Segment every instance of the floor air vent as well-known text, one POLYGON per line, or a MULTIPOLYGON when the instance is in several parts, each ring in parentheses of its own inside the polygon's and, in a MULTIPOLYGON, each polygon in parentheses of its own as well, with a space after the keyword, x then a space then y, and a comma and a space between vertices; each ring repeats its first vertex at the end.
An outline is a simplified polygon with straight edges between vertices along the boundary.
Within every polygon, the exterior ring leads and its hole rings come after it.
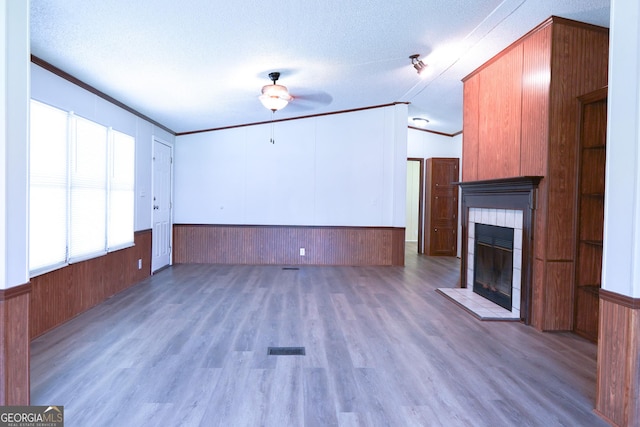
POLYGON ((268 347, 268 355, 280 356, 299 355, 305 355, 305 347, 268 347))
POLYGON ((288 270, 292 271, 299 270, 299 268, 297 267, 283 267, 282 270, 288 270))

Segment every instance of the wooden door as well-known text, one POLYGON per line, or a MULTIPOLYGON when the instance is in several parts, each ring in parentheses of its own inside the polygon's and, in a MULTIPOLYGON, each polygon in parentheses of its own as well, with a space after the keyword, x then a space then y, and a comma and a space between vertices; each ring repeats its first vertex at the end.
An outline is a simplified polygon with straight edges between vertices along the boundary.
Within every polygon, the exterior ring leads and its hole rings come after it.
POLYGON ((593 341, 597 341, 598 331, 599 291, 601 284, 603 239, 605 175, 607 92, 605 88, 580 98, 581 106, 577 214, 577 235, 574 307, 574 332, 593 341))
POLYGON ((425 246, 427 255, 456 256, 457 252, 458 205, 458 186, 454 183, 459 180, 459 158, 428 158, 427 163, 427 184, 425 230, 425 246))

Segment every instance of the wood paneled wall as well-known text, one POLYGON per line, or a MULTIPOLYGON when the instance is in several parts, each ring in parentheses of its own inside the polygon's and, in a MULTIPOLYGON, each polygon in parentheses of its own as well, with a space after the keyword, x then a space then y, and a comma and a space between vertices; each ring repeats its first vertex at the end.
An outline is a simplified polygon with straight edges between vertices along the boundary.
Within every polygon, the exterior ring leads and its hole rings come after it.
POLYGON ((577 97, 606 86, 608 81, 608 29, 562 20, 555 20, 552 29, 551 56, 551 74, 549 104, 550 119, 549 124, 546 194, 546 220, 543 228, 545 244, 544 253, 540 254, 546 265, 543 293, 545 312, 540 327, 545 330, 573 330, 573 310, 576 250, 576 225, 578 166, 580 104, 577 97))
POLYGON ((520 174, 524 176, 546 176, 548 149, 547 140, 549 129, 549 91, 551 75, 551 31, 552 27, 549 21, 522 41, 523 52, 522 91, 522 109, 520 155, 520 174))
POLYGON ((404 265, 405 228, 382 227, 260 226, 228 225, 201 225, 179 224, 174 226, 173 253, 174 263, 249 264, 300 265, 380 265, 399 266, 404 265), (305 256, 300 256, 300 248, 305 248, 305 256))
POLYGON ((463 181, 507 178, 517 176, 543 176, 538 189, 534 234, 534 277, 532 324, 541 330, 571 330, 573 325, 573 291, 576 248, 575 225, 579 105, 578 97, 607 85, 608 29, 555 17, 551 17, 464 79, 464 106, 463 181))
POLYGON ((550 109, 553 119, 549 125, 548 164, 549 191, 548 208, 555 215, 549 215, 547 229, 547 259, 559 261, 573 259, 575 255, 575 214, 577 170, 578 165, 579 129, 577 125, 580 115, 580 105, 578 97, 606 86, 608 82, 608 32, 604 29, 597 31, 590 27, 575 25, 553 25, 552 59, 552 75, 550 95, 550 109))
POLYGON ((479 119, 478 167, 477 179, 482 180, 520 176, 521 105, 522 89, 522 46, 516 46, 504 53, 499 61, 491 62, 480 75, 479 108, 481 112, 479 119))
POLYGON ((599 337, 598 344, 598 363, 596 401, 595 411, 614 426, 640 426, 640 299, 636 299, 601 290, 600 295, 599 337))
POLYGON ((29 363, 30 357, 29 320, 29 306, 31 286, 27 284, 0 291, 0 405, 30 405, 30 374, 29 363))
POLYGON ((478 160, 479 132, 479 123, 480 109, 478 104, 479 100, 480 80, 479 75, 475 74, 467 78, 464 83, 463 90, 464 107, 463 110, 463 121, 464 125, 463 136, 462 159, 462 181, 473 181, 478 180, 478 160))
POLYGON ((139 282, 151 274, 151 249, 152 235, 151 230, 135 232, 135 245, 103 256, 76 263, 31 279, 32 289, 30 307, 30 336, 34 338, 96 305, 113 295, 139 282), (138 259, 142 259, 142 269, 138 269, 138 259))

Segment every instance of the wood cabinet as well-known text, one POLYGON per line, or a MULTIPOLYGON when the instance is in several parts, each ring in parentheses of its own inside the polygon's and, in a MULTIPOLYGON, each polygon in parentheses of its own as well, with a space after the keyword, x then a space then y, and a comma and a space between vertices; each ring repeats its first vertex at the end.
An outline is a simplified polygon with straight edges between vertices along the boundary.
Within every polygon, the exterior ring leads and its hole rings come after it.
POLYGON ((593 341, 597 341, 598 333, 599 292, 601 285, 603 242, 606 142, 607 88, 603 88, 580 98, 581 105, 578 186, 577 209, 576 264, 574 306, 574 332, 593 341))
POLYGON ((425 254, 433 256, 457 256, 458 205, 458 185, 453 183, 459 181, 459 158, 428 158, 426 167, 425 228, 425 254))
MULTIPOLYGON (((535 193, 533 237, 531 324, 541 330, 576 330, 576 275, 596 274, 580 267, 576 242, 578 226, 577 199, 580 192, 577 176, 580 162, 579 138, 580 97, 608 85, 608 29, 557 17, 551 17, 542 23, 464 79, 464 108, 462 174, 464 182, 535 176, 543 176, 535 193)), ((582 255, 586 257, 597 245, 586 246, 598 238, 584 238, 582 255)), ((590 149, 585 162, 598 162, 598 149, 590 149)), ((597 196, 581 197, 581 204, 596 204, 597 196)), ((462 257, 466 256, 465 229, 463 224, 462 257)))

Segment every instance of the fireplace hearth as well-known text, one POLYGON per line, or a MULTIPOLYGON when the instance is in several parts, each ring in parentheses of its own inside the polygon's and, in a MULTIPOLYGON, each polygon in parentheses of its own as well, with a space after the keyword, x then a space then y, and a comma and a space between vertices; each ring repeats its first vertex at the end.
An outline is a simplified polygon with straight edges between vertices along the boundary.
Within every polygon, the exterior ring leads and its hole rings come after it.
POLYGON ((507 310, 512 310, 513 271, 514 229, 512 228, 476 223, 475 228, 475 238, 473 291, 478 294, 494 302, 507 310))

